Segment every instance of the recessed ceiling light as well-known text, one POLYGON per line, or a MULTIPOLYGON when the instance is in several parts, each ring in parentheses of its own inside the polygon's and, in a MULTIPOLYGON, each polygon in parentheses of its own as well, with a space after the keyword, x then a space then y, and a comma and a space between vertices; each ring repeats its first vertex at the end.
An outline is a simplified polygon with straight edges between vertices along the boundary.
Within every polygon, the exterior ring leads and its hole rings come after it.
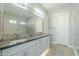
POLYGON ((35 12, 33 13, 39 17, 43 18, 45 16, 43 15, 38 14, 40 13, 35 12))
POLYGON ((27 9, 27 5, 29 4, 19 3, 11 3, 14 5, 21 8, 26 10, 27 9))
POLYGON ((21 25, 25 25, 27 23, 23 22, 20 22, 21 25))
POLYGON ((17 23, 16 20, 9 20, 9 23, 16 24, 17 23))
POLYGON ((35 11, 36 12, 41 15, 44 16, 44 13, 40 10, 36 8, 34 9, 35 11))

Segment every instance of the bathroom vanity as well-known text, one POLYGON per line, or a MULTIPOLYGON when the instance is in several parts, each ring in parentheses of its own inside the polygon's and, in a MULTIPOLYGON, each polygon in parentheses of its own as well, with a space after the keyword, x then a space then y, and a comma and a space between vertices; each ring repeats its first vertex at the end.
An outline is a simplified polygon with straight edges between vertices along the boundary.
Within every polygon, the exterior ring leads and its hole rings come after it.
POLYGON ((26 4, 20 3, 15 3, 17 4, 11 3, 7 3, 5 4, 1 4, 0 6, 2 6, 0 16, 1 14, 0 21, 1 21, 0 26, 0 56, 38 56, 42 54, 45 50, 49 48, 50 44, 50 35, 46 33, 48 33, 48 14, 44 8, 41 8, 43 7, 39 4, 28 4, 26 7, 26 4), (38 10, 40 11, 44 14, 42 15, 38 12, 37 11, 38 10), (31 8, 35 6, 36 6, 38 7, 35 8, 31 8))
POLYGON ((7 41, 4 45, 2 42, 2 47, 0 42, 0 55, 3 56, 39 56, 46 51, 46 48, 47 50, 50 46, 50 38, 49 34, 45 34, 47 35, 43 35, 32 37, 31 37, 28 39, 21 39, 18 41, 16 41, 16 40, 8 43, 7 41))

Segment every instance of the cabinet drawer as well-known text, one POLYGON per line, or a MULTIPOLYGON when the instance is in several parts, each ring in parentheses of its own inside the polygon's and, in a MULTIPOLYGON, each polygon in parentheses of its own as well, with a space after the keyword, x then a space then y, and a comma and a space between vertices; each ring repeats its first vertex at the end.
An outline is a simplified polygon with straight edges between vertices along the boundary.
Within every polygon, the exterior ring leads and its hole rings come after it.
POLYGON ((22 51, 19 51, 9 54, 6 55, 6 54, 3 56, 23 56, 23 51, 25 50, 20 50, 22 51))
POLYGON ((20 51, 22 49, 21 46, 18 46, 14 47, 8 48, 4 50, 2 50, 2 55, 7 56, 11 55, 17 52, 18 51, 20 51))
POLYGON ((5 55, 7 55, 10 54, 8 55, 12 54, 16 53, 16 52, 29 47, 31 46, 31 43, 29 42, 27 43, 26 43, 14 46, 6 49, 2 50, 2 54, 5 55))

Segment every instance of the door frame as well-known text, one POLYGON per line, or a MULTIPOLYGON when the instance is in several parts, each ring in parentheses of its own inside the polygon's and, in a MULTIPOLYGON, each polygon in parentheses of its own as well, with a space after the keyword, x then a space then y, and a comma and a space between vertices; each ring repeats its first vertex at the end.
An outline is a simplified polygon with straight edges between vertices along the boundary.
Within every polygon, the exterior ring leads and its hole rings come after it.
MULTIPOLYGON (((58 15, 67 14, 68 16, 68 26, 67 24, 68 28, 67 26, 68 30, 67 33, 68 31, 67 37, 68 37, 66 41, 68 43, 66 44, 60 44, 63 45, 69 46, 69 12, 60 12, 62 13, 58 13, 53 16, 57 17, 58 15)), ((55 44, 59 44, 60 43, 54 42, 55 44)), ((56 26, 56 25, 55 24, 55 26, 56 26)), ((56 35, 56 34, 55 33, 55 35, 56 35)))

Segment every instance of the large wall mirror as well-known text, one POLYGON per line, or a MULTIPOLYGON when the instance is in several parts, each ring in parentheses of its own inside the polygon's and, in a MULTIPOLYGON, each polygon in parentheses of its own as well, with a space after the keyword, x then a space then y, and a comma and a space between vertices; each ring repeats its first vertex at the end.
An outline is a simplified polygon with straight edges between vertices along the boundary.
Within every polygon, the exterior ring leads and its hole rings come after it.
MULTIPOLYGON (((27 6, 26 7, 22 7, 18 5, 14 4, 7 3, 5 5, 4 3, 3 12, 4 19, 3 17, 4 23, 4 34, 3 32, 4 36, 2 39, 7 39, 5 40, 9 39, 12 40, 24 38, 28 38, 27 37, 35 35, 40 34, 43 32, 43 23, 42 20, 44 19, 38 16, 33 13, 35 11, 33 10, 27 6)), ((25 6, 22 4, 21 4, 21 5, 25 6)))

